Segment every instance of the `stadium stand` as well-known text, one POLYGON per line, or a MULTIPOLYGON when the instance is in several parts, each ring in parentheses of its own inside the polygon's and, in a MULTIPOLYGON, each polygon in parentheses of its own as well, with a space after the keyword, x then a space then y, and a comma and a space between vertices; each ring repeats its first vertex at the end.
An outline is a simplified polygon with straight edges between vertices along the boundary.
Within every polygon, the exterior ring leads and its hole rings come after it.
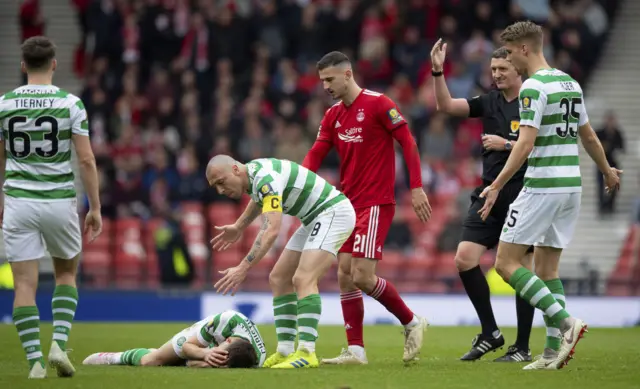
MULTIPOLYGON (((193 288, 209 287, 216 272, 237 262, 251 243, 257 225, 246 232, 241 243, 224 253, 209 253, 208 244, 212 226, 233 222, 245 203, 230 202, 205 187, 203 168, 210 155, 225 152, 243 160, 271 155, 300 162, 313 141, 324 110, 332 103, 317 81, 315 62, 325 51, 345 50, 356 63, 356 75, 362 85, 393 97, 409 120, 422 154, 423 179, 435 211, 431 223, 419 224, 410 206, 406 173, 400 152, 397 158, 397 225, 410 231, 410 242, 387 251, 379 269, 382 275, 397 280, 399 290, 407 292, 454 292, 462 290, 453 260, 453 249, 445 237, 456 237, 471 188, 478 183, 481 123, 476 119, 455 120, 436 113, 430 73, 429 50, 438 37, 444 37, 450 45, 445 74, 454 97, 472 97, 492 87, 486 63, 497 42, 498 31, 510 22, 525 18, 545 23, 546 53, 553 65, 567 71, 583 83, 587 83, 609 32, 600 26, 611 21, 620 1, 591 0, 535 2, 523 0, 474 1, 468 0, 305 1, 269 0, 256 2, 165 0, 72 0, 83 35, 81 47, 73 54, 73 70, 83 86, 80 94, 90 114, 93 147, 99 162, 105 231, 99 242, 88 247, 82 267, 85 286, 153 287, 161 284, 155 232, 166 222, 177 220, 189 251, 195 274, 193 288)), ((244 289, 267 290, 267 272, 285 241, 263 260, 244 289)), ((319 173, 337 185, 337 156, 330 154, 319 173)), ((326 290, 338 290, 334 273, 323 281, 326 290)), ((484 268, 492 266, 492 252, 481 260, 484 268)), ((296 226, 292 223, 286 231, 290 237, 296 226)))

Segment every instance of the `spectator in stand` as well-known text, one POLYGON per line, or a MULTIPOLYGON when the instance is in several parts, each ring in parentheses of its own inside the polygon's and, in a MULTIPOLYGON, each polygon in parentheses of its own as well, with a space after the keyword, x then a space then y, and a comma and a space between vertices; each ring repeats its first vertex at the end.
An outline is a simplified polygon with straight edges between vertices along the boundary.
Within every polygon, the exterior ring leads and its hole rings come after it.
MULTIPOLYGON (((610 111, 606 114, 605 123, 603 127, 595 132, 602 143, 609 165, 618 169, 622 169, 619 161, 618 154, 625 151, 625 146, 624 137, 618 123, 614 112, 610 111)), ((597 176, 598 187, 599 210, 600 215, 605 215, 614 213, 615 209, 615 201, 617 191, 610 194, 605 192, 603 175, 598 173, 597 176)))
MULTIPOLYGON (((103 196, 110 190, 113 214, 150 216, 150 189, 159 176, 185 185, 169 185, 176 199, 201 199, 206 204, 228 200, 206 190, 200 198, 197 173, 213 154, 229 154, 241 159, 275 155, 299 161, 303 151, 315 139, 322 114, 334 103, 318 84, 315 64, 322 54, 336 49, 348 53, 357 65, 355 73, 365 87, 389 95, 396 101, 419 142, 425 189, 449 202, 458 191, 474 187, 478 178, 476 125, 437 114, 430 65, 426 52, 438 36, 443 36, 452 52, 461 53, 443 66, 450 88, 457 97, 470 98, 492 89, 490 73, 479 66, 496 46, 496 33, 516 17, 548 18, 545 55, 556 60, 554 65, 582 81, 588 76, 606 36, 607 26, 618 1, 590 0, 490 0, 389 0, 255 1, 125 0, 71 0, 78 10, 83 42, 91 42, 83 55, 76 55, 76 72, 84 78, 83 98, 91 121, 91 138, 96 154, 112 164, 100 164, 103 196), (156 153, 166 157, 166 166, 158 173, 156 153)), ((322 175, 329 179, 336 177, 337 153, 331 152, 324 161, 322 175)), ((22 18, 23 33, 34 22, 44 29, 41 13, 39 18, 22 18)), ((399 184, 397 196, 400 205, 406 195, 406 185, 399 184)), ((38 4, 38 0, 23 1, 23 10, 38 4)))
MULTIPOLYGON (((45 35, 45 20, 40 7, 40 0, 22 0, 19 11, 19 23, 21 30, 21 42, 23 42, 27 39, 34 36, 45 35)), ((26 73, 22 73, 22 85, 27 84, 27 78, 26 73)))

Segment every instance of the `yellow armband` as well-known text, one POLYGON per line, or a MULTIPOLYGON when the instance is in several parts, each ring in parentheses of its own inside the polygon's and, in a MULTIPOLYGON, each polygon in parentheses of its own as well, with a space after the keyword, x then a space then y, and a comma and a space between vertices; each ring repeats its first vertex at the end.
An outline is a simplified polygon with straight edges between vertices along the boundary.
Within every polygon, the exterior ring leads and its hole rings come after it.
POLYGON ((278 195, 269 195, 264 197, 262 211, 265 212, 282 212, 282 207, 281 205, 282 197, 278 195))

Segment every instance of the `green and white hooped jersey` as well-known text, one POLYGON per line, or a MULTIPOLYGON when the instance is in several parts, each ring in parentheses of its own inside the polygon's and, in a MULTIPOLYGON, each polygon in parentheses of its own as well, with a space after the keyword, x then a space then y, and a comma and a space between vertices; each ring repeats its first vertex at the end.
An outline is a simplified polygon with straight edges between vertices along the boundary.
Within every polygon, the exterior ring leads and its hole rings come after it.
POLYGON ((250 187, 248 191, 253 200, 261 207, 264 212, 279 211, 292 216, 298 217, 306 226, 321 213, 332 206, 346 199, 346 196, 325 180, 313 172, 294 162, 272 158, 253 160, 247 163, 250 187))
POLYGON ((200 322, 205 322, 197 333, 198 341, 204 346, 215 347, 225 342, 228 338, 235 337, 244 339, 251 343, 258 357, 258 367, 262 366, 266 358, 266 346, 256 326, 251 320, 241 313, 233 310, 228 310, 219 314, 211 316, 200 322))
POLYGON ((76 198, 71 160, 72 134, 89 136, 87 114, 83 103, 79 98, 53 85, 24 85, 0 97, 0 128, 7 157, 4 193, 10 197, 41 201, 52 201, 76 198))
POLYGON ((538 128, 538 132, 534 147, 528 158, 528 167, 525 175, 524 186, 528 192, 539 193, 573 193, 582 191, 579 161, 578 128, 589 121, 585 106, 582 88, 572 77, 557 69, 544 69, 537 72, 524 82, 520 90, 520 125, 538 128))

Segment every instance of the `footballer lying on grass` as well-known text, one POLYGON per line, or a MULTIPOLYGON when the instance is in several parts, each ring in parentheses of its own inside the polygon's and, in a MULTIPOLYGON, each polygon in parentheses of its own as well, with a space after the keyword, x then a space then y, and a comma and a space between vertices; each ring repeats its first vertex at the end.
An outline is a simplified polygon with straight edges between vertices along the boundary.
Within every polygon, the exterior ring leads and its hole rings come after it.
POLYGON ((121 352, 103 352, 90 355, 84 360, 83 365, 121 365, 144 366, 174 366, 242 368, 261 367, 266 357, 266 350, 264 342, 255 324, 248 318, 239 312, 228 310, 216 315, 212 315, 186 328, 175 335, 158 349, 137 348, 121 352))

